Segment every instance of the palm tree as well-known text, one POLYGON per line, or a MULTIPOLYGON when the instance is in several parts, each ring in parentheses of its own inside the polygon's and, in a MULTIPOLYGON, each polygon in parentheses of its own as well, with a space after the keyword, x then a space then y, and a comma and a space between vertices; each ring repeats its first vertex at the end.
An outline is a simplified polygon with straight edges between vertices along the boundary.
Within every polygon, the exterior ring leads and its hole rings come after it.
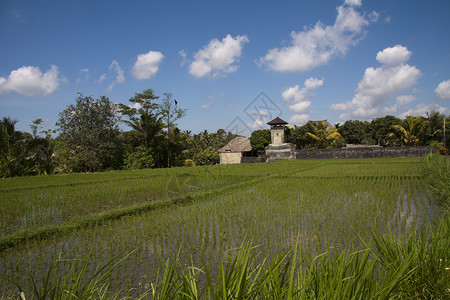
MULTIPOLYGON (((407 116, 404 122, 404 126, 400 125, 392 125, 392 128, 400 132, 403 137, 403 142, 408 146, 416 146, 420 144, 421 140, 419 138, 428 122, 427 120, 420 116, 415 117, 413 116, 407 116)), ((394 136, 394 133, 391 133, 390 136, 394 136)))
POLYGON ((337 130, 335 127, 329 126, 329 123, 325 121, 318 121, 316 122, 309 122, 309 132, 307 132, 307 135, 314 139, 318 145, 319 148, 325 148, 334 140, 342 136, 337 132, 337 130))
POLYGON ((445 116, 446 115, 439 114, 441 113, 437 111, 433 111, 430 113, 427 112, 427 119, 430 131, 430 137, 432 140, 441 141, 443 140, 443 127, 445 116))
POLYGON ((9 117, 4 117, 0 122, 0 176, 14 176, 18 175, 20 167, 21 167, 19 161, 21 156, 23 156, 25 150, 23 133, 15 130, 15 124, 19 121, 13 120, 9 117))
POLYGON ((162 124, 159 112, 157 111, 158 105, 152 101, 158 99, 159 97, 155 95, 152 89, 148 89, 140 93, 136 93, 129 101, 133 103, 131 107, 120 103, 120 110, 122 114, 128 116, 129 120, 121 120, 128 125, 142 138, 145 148, 149 150, 153 138, 161 131, 163 124, 162 124))

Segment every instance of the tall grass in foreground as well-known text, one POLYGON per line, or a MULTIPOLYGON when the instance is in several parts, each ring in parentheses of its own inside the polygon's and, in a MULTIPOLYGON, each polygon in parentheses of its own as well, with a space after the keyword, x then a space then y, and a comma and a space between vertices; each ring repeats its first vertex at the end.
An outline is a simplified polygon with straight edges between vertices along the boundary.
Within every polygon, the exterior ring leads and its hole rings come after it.
MULTIPOLYGON (((351 252, 344 250, 339 254, 333 253, 332 249, 312 257, 305 251, 296 247, 272 257, 258 257, 265 252, 245 238, 230 260, 220 261, 219 273, 211 272, 210 267, 198 268, 194 266, 184 267, 176 255, 165 262, 162 276, 139 285, 138 298, 153 299, 449 299, 450 265, 450 220, 443 218, 435 228, 429 227, 420 233, 412 233, 404 240, 400 240, 392 235, 383 235, 373 234, 373 244, 362 250, 351 252)), ((52 283, 49 279, 50 275, 38 287, 32 281, 33 291, 27 293, 19 288, 21 299, 117 299, 119 294, 118 290, 110 291, 108 281, 115 268, 123 260, 109 262, 89 278, 83 278, 85 268, 84 264, 65 275, 57 277, 52 283)), ((56 266, 52 264, 47 274, 51 274, 56 266)))
POLYGON ((434 153, 430 153, 423 157, 422 161, 424 176, 432 190, 432 191, 435 196, 440 202, 444 206, 444 210, 448 211, 450 207, 450 159, 446 156, 441 155, 434 153))

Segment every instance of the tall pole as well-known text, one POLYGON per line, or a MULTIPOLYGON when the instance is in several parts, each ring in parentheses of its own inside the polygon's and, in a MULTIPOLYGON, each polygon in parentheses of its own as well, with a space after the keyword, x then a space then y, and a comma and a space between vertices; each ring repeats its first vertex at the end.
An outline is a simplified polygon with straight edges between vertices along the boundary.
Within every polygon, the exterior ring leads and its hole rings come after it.
POLYGON ((446 116, 444 113, 444 126, 443 130, 444 136, 443 146, 445 149, 446 145, 446 116))
MULTIPOLYGON (((167 163, 169 168, 171 167, 170 160, 170 105, 171 107, 170 103, 168 106, 168 110, 167 131, 168 129, 167 136, 167 163)), ((170 102, 170 99, 169 100, 170 102)))

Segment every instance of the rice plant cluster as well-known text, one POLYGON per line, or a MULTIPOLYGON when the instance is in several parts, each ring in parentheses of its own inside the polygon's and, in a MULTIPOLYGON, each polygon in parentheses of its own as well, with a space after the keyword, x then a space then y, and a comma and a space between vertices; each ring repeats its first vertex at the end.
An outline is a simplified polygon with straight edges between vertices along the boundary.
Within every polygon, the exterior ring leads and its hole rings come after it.
POLYGON ((449 223, 442 208, 435 199, 424 178, 420 159, 400 159, 288 161, 265 164, 182 168, 29 178, 9 179, 0 183, 1 209, 1 242, 22 238, 19 243, 6 243, 0 254, 0 269, 4 280, 0 280, 1 296, 17 296, 20 291, 29 298, 39 298, 44 294, 64 295, 58 291, 65 290, 76 296, 99 298, 145 297, 153 299, 327 299, 435 297, 449 297, 449 223), (91 218, 89 225, 67 226, 81 218, 91 218), (41 231, 41 235, 31 235, 32 231, 41 231), (69 228, 53 234, 58 228, 69 228), (108 211, 111 217, 101 218, 108 211))

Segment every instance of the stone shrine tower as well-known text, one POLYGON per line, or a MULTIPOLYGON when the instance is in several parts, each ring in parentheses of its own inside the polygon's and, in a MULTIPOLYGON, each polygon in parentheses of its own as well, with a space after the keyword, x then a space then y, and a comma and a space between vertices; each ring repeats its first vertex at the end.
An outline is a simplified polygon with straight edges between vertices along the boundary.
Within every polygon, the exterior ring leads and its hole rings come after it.
POLYGON ((295 151, 296 147, 294 144, 288 143, 285 142, 285 127, 288 123, 277 116, 275 119, 267 123, 267 124, 271 126, 271 143, 266 148, 267 161, 275 161, 281 159, 295 159, 296 155, 295 151))
POLYGON ((267 123, 267 124, 271 126, 271 144, 276 145, 282 144, 285 143, 285 125, 288 124, 287 122, 278 117, 275 118, 275 119, 267 123))

